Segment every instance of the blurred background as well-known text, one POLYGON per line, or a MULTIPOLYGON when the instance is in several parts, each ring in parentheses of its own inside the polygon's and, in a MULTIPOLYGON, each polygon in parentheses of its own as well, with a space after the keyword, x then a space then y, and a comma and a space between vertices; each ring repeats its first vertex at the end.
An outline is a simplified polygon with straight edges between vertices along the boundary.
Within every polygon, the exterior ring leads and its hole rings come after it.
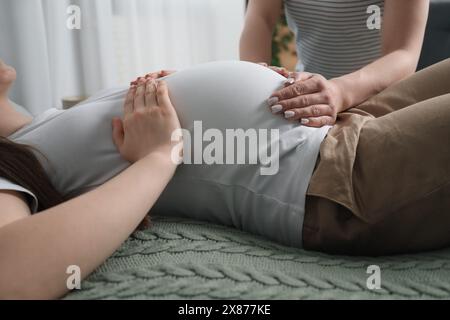
POLYGON ((149 72, 167 68, 176 69, 208 61, 239 59, 239 40, 244 21, 245 7, 245 0, 0 0, 0 58, 17 69, 18 78, 12 89, 10 98, 19 104, 26 106, 31 113, 36 114, 51 107, 60 107, 65 96, 87 96, 101 89, 126 84, 135 77, 149 72), (80 8, 80 29, 69 29, 66 24, 75 25, 73 17, 78 13, 72 9, 74 4, 80 8))

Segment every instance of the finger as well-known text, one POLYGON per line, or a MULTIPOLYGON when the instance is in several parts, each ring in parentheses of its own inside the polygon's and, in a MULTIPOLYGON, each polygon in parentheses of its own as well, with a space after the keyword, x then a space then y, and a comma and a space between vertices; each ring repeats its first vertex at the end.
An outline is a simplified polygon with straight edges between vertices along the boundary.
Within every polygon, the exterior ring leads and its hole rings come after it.
POLYGON ((318 93, 309 94, 296 97, 291 99, 283 100, 279 102, 275 105, 271 106, 272 113, 278 113, 286 111, 292 109, 303 108, 315 105, 323 104, 326 102, 322 94, 318 93))
POLYGON ((133 112, 134 99, 136 88, 135 86, 131 86, 129 89, 125 99, 124 106, 124 114, 128 114, 133 112))
POLYGON ((162 70, 161 72, 160 70, 160 74, 159 72, 160 77, 164 77, 172 74, 176 72, 175 70, 162 70))
POLYGON ((139 85, 138 84, 136 91, 134 99, 134 111, 136 111, 141 110, 145 108, 145 81, 140 80, 139 85))
POLYGON ((287 78, 288 78, 290 73, 286 68, 282 67, 278 67, 277 70, 278 73, 283 76, 287 78))
POLYGON ((313 74, 306 72, 290 72, 288 78, 285 82, 285 86, 288 86, 293 84, 298 81, 304 81, 309 79, 314 76, 313 75, 313 74))
POLYGON ((137 77, 139 78, 135 78, 137 79, 131 82, 130 81, 130 85, 134 85, 137 86, 141 80, 145 78, 142 77, 137 77))
POLYGON ((268 67, 268 64, 264 62, 259 62, 258 64, 265 67, 268 67))
POLYGON ((320 127, 328 125, 332 125, 335 123, 335 119, 331 116, 320 116, 322 117, 302 118, 300 121, 301 124, 305 126, 312 127, 320 127))
POLYGON ((289 71, 285 68, 284 67, 270 66, 269 68, 273 71, 287 78, 289 75, 289 71))
POLYGON ((146 107, 151 107, 158 106, 158 104, 156 96, 156 84, 155 80, 152 79, 146 83, 145 96, 145 103, 146 107))
POLYGON ((157 92, 157 100, 158 104, 161 108, 169 110, 173 109, 173 107, 169 97, 167 85, 165 81, 160 81, 159 83, 158 81, 157 92))
POLYGON ((279 102, 280 101, 293 98, 302 95, 314 93, 319 91, 318 89, 317 82, 310 78, 309 80, 297 82, 292 85, 282 89, 274 93, 271 97, 278 98, 279 102))
POLYGON ((123 127, 122 120, 118 118, 114 118, 112 119, 113 137, 113 141, 115 145, 119 150, 123 144, 124 140, 124 132, 123 127))
POLYGON ((325 116, 332 116, 333 112, 331 107, 328 105, 315 105, 307 107, 291 109, 284 112, 284 116, 286 119, 293 120, 297 120, 305 118, 309 118, 325 116))
POLYGON ((154 72, 152 73, 148 73, 146 76, 145 74, 145 79, 157 79, 158 77, 158 72, 154 72))

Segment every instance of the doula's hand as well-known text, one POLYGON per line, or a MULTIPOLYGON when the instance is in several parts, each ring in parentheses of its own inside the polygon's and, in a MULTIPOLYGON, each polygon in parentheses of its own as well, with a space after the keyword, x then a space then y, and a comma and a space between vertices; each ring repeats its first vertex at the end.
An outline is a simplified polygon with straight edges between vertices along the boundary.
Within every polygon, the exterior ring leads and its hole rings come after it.
POLYGON ((126 97, 124 108, 124 115, 123 119, 113 118, 113 140, 116 146, 123 158, 130 162, 135 162, 145 157, 151 153, 161 153, 170 157, 172 149, 176 142, 172 142, 172 133, 181 127, 175 110, 170 100, 167 85, 164 81, 157 82, 153 79, 141 79, 137 86, 131 86, 126 97))
POLYGON ((313 74, 305 72, 292 72, 285 84, 286 87, 276 92, 269 98, 269 102, 271 109, 274 114, 282 114, 286 119, 301 122, 303 125, 313 127, 321 127, 327 125, 334 125, 338 113, 344 110, 344 93, 335 79, 329 80, 318 74, 313 74))
POLYGON ((327 125, 333 125, 336 121, 338 113, 344 110, 344 94, 336 80, 328 80, 318 74, 313 74, 306 72, 289 72, 286 68, 273 66, 269 66, 265 63, 258 63, 287 78, 284 88, 274 93, 268 100, 271 110, 275 114, 282 114, 287 119, 293 121, 298 121, 305 126, 316 127, 321 127, 327 125))

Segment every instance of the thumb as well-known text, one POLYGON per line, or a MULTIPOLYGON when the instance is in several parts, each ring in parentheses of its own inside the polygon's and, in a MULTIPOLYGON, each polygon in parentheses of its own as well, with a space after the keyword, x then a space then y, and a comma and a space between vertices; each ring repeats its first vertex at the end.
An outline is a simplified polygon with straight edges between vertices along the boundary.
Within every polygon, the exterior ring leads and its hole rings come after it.
POLYGON ((113 141, 117 148, 121 148, 121 145, 122 147, 124 141, 124 137, 123 124, 121 119, 117 118, 113 118, 112 121, 113 137, 113 141))
POLYGON ((157 90, 157 98, 158 104, 161 108, 165 108, 169 111, 174 111, 173 105, 172 104, 170 100, 167 84, 165 81, 161 81, 158 83, 157 90))

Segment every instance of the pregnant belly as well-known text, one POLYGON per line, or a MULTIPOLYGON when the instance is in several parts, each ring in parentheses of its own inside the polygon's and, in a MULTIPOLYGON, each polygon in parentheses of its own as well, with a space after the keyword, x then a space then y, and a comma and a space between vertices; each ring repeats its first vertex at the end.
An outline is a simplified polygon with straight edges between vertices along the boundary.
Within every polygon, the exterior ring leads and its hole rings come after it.
MULTIPOLYGON (((258 164, 264 164, 266 168, 271 165, 271 156, 279 151, 277 146, 279 137, 298 125, 288 122, 280 116, 276 116, 271 113, 267 104, 267 100, 273 92, 282 87, 285 78, 267 68, 253 63, 238 61, 223 61, 204 64, 180 71, 166 78, 172 101, 177 111, 182 127, 188 131, 184 133, 185 143, 187 137, 189 145, 185 145, 184 164, 258 164)), ((271 174, 271 170, 261 167, 262 174, 271 174)))
POLYGON ((169 87, 171 99, 177 111, 182 127, 192 131, 195 121, 201 121, 204 128, 216 128, 220 130, 238 128, 246 129, 253 128, 276 128, 284 131, 295 126, 280 117, 272 115, 267 104, 267 100, 274 91, 282 87, 284 78, 269 69, 253 63, 238 61, 224 61, 207 63, 180 71, 166 78, 169 87))
POLYGON ((182 127, 194 134, 194 156, 178 168, 176 173, 153 208, 153 214, 169 216, 180 216, 224 224, 265 236, 283 243, 298 246, 301 242, 300 230, 304 207, 304 196, 316 156, 309 149, 303 150, 309 135, 313 134, 314 129, 299 126, 271 113, 267 104, 267 100, 273 92, 283 86, 284 78, 276 73, 262 66, 246 62, 213 62, 180 71, 166 78, 172 101, 177 111, 182 127), (212 159, 220 162, 207 162, 209 142, 204 141, 200 162, 195 161, 198 149, 195 123, 199 122, 204 131, 210 128, 222 133, 226 147, 221 146, 217 149, 221 156, 212 159), (229 146, 234 142, 225 134, 231 130, 241 129, 255 133, 258 137, 257 143, 249 143, 242 146, 234 144, 230 150, 229 146), (256 146, 256 164, 250 162, 250 157, 255 149, 249 146, 256 146), (266 135, 260 141, 261 134, 264 129, 266 135), (272 136, 268 131, 278 133, 272 136), (264 159, 260 155, 269 157, 264 159))

